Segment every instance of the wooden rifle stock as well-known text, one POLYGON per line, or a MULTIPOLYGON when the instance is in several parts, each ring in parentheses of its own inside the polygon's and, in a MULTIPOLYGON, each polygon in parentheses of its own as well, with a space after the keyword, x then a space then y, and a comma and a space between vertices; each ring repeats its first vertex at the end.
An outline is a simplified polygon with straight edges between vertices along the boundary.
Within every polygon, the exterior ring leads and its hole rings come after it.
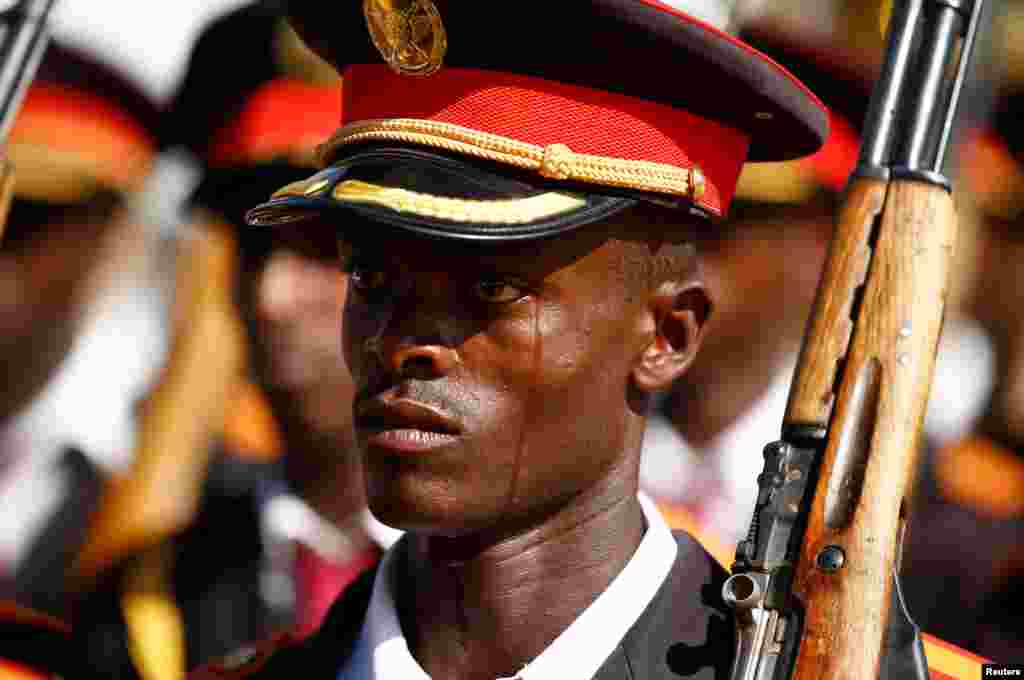
POLYGON ((952 124, 977 35, 984 1, 902 0, 895 4, 883 69, 869 108, 858 166, 848 186, 802 348, 779 441, 768 445, 750 532, 738 547, 732 575, 723 586, 723 598, 737 613, 737 649, 731 680, 869 680, 897 678, 928 679, 920 636, 907 615, 897 585, 902 532, 943 317, 956 228, 950 184, 941 171, 952 124), (951 81, 950 60, 960 59, 951 81))
POLYGON ((901 529, 934 365, 957 222, 950 194, 943 187, 912 181, 885 182, 861 177, 851 184, 838 223, 787 406, 785 425, 827 427, 830 431, 792 589, 805 608, 804 630, 795 667, 795 680, 824 678, 858 680, 878 677, 894 574, 899 557, 901 529), (822 561, 839 557, 843 565, 831 571, 822 561))

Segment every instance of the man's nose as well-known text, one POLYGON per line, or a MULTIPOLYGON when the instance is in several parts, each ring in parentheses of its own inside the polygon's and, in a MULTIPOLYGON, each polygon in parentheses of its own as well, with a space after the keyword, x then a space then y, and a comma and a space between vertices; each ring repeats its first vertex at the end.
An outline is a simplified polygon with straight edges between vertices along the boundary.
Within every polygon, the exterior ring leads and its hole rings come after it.
POLYGON ((461 361, 458 350, 451 344, 444 342, 437 338, 394 338, 382 337, 368 341, 369 349, 376 354, 382 366, 396 378, 424 380, 439 378, 449 374, 461 361))
POLYGON ((258 295, 258 311, 265 319, 275 322, 284 322, 300 314, 322 311, 328 313, 338 313, 344 300, 344 277, 339 271, 291 252, 274 252, 268 259, 259 282, 258 295))

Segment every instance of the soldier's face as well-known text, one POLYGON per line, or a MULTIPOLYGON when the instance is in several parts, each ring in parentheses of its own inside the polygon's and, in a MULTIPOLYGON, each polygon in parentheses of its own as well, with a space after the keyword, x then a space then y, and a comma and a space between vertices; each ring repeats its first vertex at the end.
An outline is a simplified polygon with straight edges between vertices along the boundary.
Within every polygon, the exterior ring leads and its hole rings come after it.
POLYGON ((1024 316, 1020 312, 1024 297, 1024 281, 1020 275, 1021 263, 1024 259, 1024 240, 1021 236, 1022 222, 988 217, 978 236, 978 256, 980 264, 966 301, 968 309, 986 328, 1006 352, 1014 351, 1019 339, 1024 336, 1024 316))
POLYGON ((353 389, 351 378, 342 358, 339 335, 342 308, 346 297, 347 277, 338 266, 337 244, 332 231, 326 238, 314 231, 282 230, 275 232, 268 230, 254 234, 245 231, 242 244, 244 290, 242 297, 243 314, 249 326, 254 368, 292 449, 286 459, 288 475, 294 487, 327 514, 331 514, 329 496, 337 474, 343 474, 347 468, 338 464, 351 451, 353 443, 351 412, 353 389))
POLYGON ((710 323, 715 341, 705 348, 697 362, 701 369, 701 379, 714 380, 724 372, 749 369, 744 359, 753 353, 787 351, 801 337, 823 267, 830 230, 831 215, 788 214, 779 209, 779 217, 784 223, 766 219, 737 225, 735 235, 706 250, 702 259, 716 303, 715 314, 710 323), (777 304, 784 298, 787 304, 777 304))
POLYGON ((341 246, 352 279, 344 317, 343 347, 356 384, 355 419, 357 437, 363 456, 370 509, 384 522, 400 528, 454 535, 542 517, 624 464, 624 445, 632 416, 628 397, 631 365, 649 337, 638 320, 643 302, 624 294, 620 244, 584 230, 576 236, 538 245, 493 249, 449 245, 409 238, 389 240, 385 245, 341 246))
POLYGON ((262 262, 252 282, 254 304, 251 311, 256 325, 255 331, 257 368, 264 386, 301 411, 298 416, 307 427, 325 431, 350 428, 350 417, 338 413, 338 401, 350 402, 352 389, 350 376, 342 361, 338 334, 347 281, 337 264, 336 245, 332 245, 329 253, 311 250, 309 245, 284 241, 274 246, 262 262))

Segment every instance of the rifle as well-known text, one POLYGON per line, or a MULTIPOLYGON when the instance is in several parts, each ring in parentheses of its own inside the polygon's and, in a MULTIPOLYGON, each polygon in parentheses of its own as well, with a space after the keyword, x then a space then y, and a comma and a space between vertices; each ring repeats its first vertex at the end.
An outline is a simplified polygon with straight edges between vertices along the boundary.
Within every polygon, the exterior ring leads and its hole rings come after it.
POLYGON ((896 0, 888 31, 886 57, 868 109, 860 157, 847 189, 798 362, 779 441, 768 445, 752 522, 747 538, 738 545, 732 575, 723 586, 723 597, 736 613, 737 640, 731 680, 873 680, 880 677, 928 677, 917 629, 906 614, 896 575, 920 430, 930 389, 955 236, 956 219, 950 181, 941 172, 958 104, 978 35, 985 0, 896 0))
MULTIPOLYGON (((0 145, 6 142, 23 99, 34 77, 49 40, 50 34, 47 19, 57 0, 21 0, 0 15, 0 145)), ((0 167, 0 237, 2 237, 13 195, 14 169, 5 158, 0 167)))

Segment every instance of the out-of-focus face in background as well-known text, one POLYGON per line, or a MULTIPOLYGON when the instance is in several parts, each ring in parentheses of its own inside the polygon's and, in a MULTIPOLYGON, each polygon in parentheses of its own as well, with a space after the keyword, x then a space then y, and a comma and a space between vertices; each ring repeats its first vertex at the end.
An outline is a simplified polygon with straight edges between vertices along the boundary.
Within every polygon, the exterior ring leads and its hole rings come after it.
POLYGON ((239 300, 249 330, 253 366, 258 383, 265 390, 290 449, 301 445, 303 455, 286 455, 287 473, 297 492, 318 505, 329 504, 330 488, 347 488, 334 482, 332 475, 349 473, 347 459, 353 450, 352 413, 353 384, 341 354, 341 311, 346 297, 347 277, 339 267, 337 246, 333 232, 310 230, 254 231, 246 227, 241 238, 242 268, 239 300))
MULTIPOLYGON (((1024 95, 1015 89, 997 100, 990 129, 974 133, 963 146, 960 159, 964 177, 963 185, 978 219, 967 239, 962 233, 958 237, 958 250, 964 241, 973 249, 970 276, 963 282, 955 280, 954 291, 960 304, 982 325, 992 341, 996 353, 995 384, 983 427, 1015 441, 1024 438, 1024 281, 1020 268, 1024 257, 1024 144, 1020 131, 1020 116, 1024 108, 1024 95)), ((963 214, 966 201, 961 200, 957 210, 963 214)))
MULTIPOLYGON (((346 278, 339 267, 336 234, 306 229, 257 229, 245 225, 244 214, 281 187, 315 173, 313 148, 333 133, 341 117, 341 93, 336 84, 320 85, 290 78, 275 78, 262 83, 232 106, 238 110, 222 123, 219 130, 201 141, 209 171, 194 197, 195 205, 209 212, 238 246, 238 269, 234 286, 237 305, 246 330, 252 377, 268 400, 272 418, 279 431, 285 469, 292 491, 327 519, 340 521, 363 508, 358 462, 353 450, 352 417, 353 386, 341 355, 341 310, 345 300, 346 278)), ((205 79, 219 70, 195 69, 192 93, 179 98, 179 109, 207 112, 205 79)), ((226 42, 212 34, 197 49, 196 64, 220 54, 226 42)), ((277 18, 254 6, 256 23, 267 20, 276 26, 277 18)))
POLYGON ((50 379, 70 349, 96 285, 94 272, 117 220, 116 198, 105 196, 61 206, 15 198, 0 249, 0 370, 4 383, 0 393, 0 422, 6 421, 27 405, 50 379))
MULTIPOLYGON (((976 134, 963 148, 961 162, 964 168, 965 184, 979 211, 980 227, 977 231, 977 268, 971 285, 965 287, 964 302, 1000 345, 1011 343, 1024 329, 1024 316, 1021 312, 1021 304, 1024 299, 1024 278, 1020 274, 1021 258, 1024 254, 1024 168, 1019 127, 1019 111, 1024 111, 1024 93, 1000 99, 994 124, 995 131, 976 134)), ((1002 352, 1011 352, 1016 348, 1000 347, 1002 352)))
POLYGON ((109 275, 126 262, 115 262, 118 254, 126 253, 133 229, 124 203, 142 184, 152 165, 156 108, 113 68, 82 53, 51 43, 14 122, 5 151, 14 171, 14 200, 0 247, 0 420, 4 422, 26 407, 53 375, 69 351, 89 305, 103 287, 113 283, 109 275))
POLYGON ((967 301, 970 308, 978 318, 993 334, 997 341, 1004 342, 1013 337, 1019 336, 1024 324, 1024 314, 1022 308, 1024 301, 1024 278, 1021 274, 1021 264, 1024 260, 1024 237, 1021 232, 1024 219, 1010 220, 990 215, 986 220, 985 229, 980 240, 979 255, 981 262, 976 282, 967 301))
POLYGON ((717 340, 708 351, 709 359, 701 362, 719 366, 749 351, 750 338, 767 336, 791 350, 800 339, 800 332, 810 308, 824 262, 833 217, 824 209, 775 207, 776 214, 744 217, 733 221, 734 236, 709 245, 705 254, 709 283, 718 294, 713 320, 717 340))
POLYGON ((686 378, 678 387, 679 402, 702 412, 688 414, 676 408, 673 419, 684 426, 691 443, 706 444, 737 422, 738 418, 763 401, 767 392, 794 363, 827 254, 838 197, 857 159, 859 136, 873 70, 868 53, 795 33, 780 26, 748 26, 745 37, 792 71, 827 103, 830 109, 830 137, 825 147, 811 157, 783 163, 748 163, 743 168, 729 216, 722 229, 702 245, 707 282, 716 304, 710 323, 708 340, 686 378))

